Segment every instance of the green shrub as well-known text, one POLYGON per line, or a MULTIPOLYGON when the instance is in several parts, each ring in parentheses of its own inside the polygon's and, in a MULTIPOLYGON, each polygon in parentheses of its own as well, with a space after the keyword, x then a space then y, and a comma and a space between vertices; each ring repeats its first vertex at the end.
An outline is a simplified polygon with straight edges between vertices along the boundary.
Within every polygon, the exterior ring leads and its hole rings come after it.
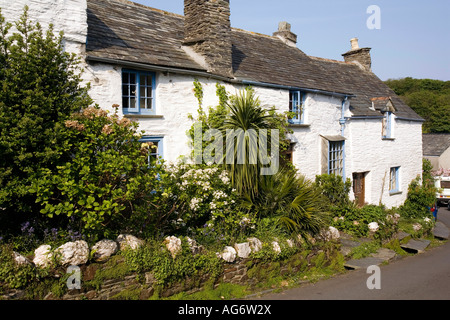
POLYGON ((320 189, 322 193, 326 198, 327 202, 325 203, 331 208, 337 208, 342 209, 352 204, 349 198, 349 194, 352 186, 351 181, 349 178, 344 182, 343 177, 333 174, 325 174, 316 176, 315 185, 320 189))
POLYGON ((33 281, 37 278, 36 268, 32 264, 19 265, 15 262, 12 247, 11 245, 0 245, 0 285, 5 284, 9 288, 13 289, 17 289, 22 288, 33 281))
POLYGON ((378 223, 379 229, 373 236, 375 238, 380 240, 389 238, 398 228, 394 220, 393 215, 395 212, 388 213, 383 206, 369 205, 359 208, 355 205, 351 206, 348 206, 346 210, 339 210, 334 212, 336 214, 331 224, 338 229, 345 232, 358 237, 365 237, 369 235, 369 229, 368 225, 373 222, 378 223))
POLYGON ((21 223, 31 219, 43 219, 39 214, 40 207, 35 202, 35 195, 30 192, 33 181, 40 177, 41 168, 53 169, 68 159, 61 154, 58 146, 62 140, 61 132, 64 122, 74 112, 88 105, 91 101, 87 94, 87 88, 81 88, 81 71, 78 66, 79 60, 75 55, 64 52, 63 35, 55 36, 51 25, 45 33, 40 25, 31 23, 28 18, 28 9, 26 6, 24 13, 15 24, 17 32, 10 36, 9 31, 12 25, 0 15, 0 151, 2 160, 0 165, 0 222, 2 235, 16 234, 21 223))
POLYGON ((149 145, 139 142, 140 137, 136 132, 137 124, 131 122, 127 119, 119 119, 117 113, 109 117, 107 112, 97 107, 90 107, 73 115, 71 119, 65 122, 65 136, 64 143, 60 145, 61 152, 71 154, 71 159, 55 169, 43 168, 41 172, 41 178, 36 181, 33 186, 38 202, 41 206, 41 213, 50 218, 62 216, 73 219, 73 224, 80 231, 94 238, 103 237, 110 237, 127 226, 127 221, 134 213, 134 204, 151 196, 151 191, 156 189, 159 184, 157 174, 160 167, 156 162, 148 164, 149 145))
POLYGON ((400 207, 401 215, 405 217, 414 218, 423 218, 427 217, 432 218, 430 208, 432 208, 436 201, 436 188, 428 186, 420 181, 423 181, 419 176, 410 183, 408 190, 408 195, 404 205, 400 207))

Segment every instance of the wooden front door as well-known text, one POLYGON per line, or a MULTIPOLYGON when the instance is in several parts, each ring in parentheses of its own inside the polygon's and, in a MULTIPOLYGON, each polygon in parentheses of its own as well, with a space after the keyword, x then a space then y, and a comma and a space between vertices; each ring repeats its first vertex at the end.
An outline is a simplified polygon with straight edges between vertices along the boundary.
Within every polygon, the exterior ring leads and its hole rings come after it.
POLYGON ((355 197, 357 205, 361 207, 365 205, 365 173, 353 173, 353 190, 355 197))

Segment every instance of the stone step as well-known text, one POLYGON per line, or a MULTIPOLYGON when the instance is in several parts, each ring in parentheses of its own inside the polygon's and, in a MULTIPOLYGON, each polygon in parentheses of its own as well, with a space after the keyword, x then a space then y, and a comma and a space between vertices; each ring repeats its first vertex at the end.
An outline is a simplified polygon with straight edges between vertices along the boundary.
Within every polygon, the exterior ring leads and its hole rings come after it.
POLYGON ((433 233, 434 237, 443 240, 448 240, 450 235, 450 231, 449 230, 442 222, 438 221, 437 221, 433 230, 433 233))
POLYGON ((389 261, 395 258, 397 254, 395 251, 385 248, 380 248, 377 252, 372 254, 368 257, 360 259, 353 259, 348 261, 343 265, 348 269, 355 269, 366 268, 372 265, 379 265, 386 261, 389 261))
POLYGON ((381 248, 375 253, 370 255, 373 257, 383 259, 383 261, 390 261, 396 257, 397 255, 395 251, 385 248, 381 248))
POLYGON ((347 239, 342 239, 340 240, 341 244, 341 252, 344 256, 348 256, 351 253, 352 249, 361 245, 361 242, 347 239))
POLYGON ((401 231, 397 233, 396 238, 400 241, 401 241, 406 238, 410 236, 410 234, 402 231, 401 231))
POLYGON ((431 241, 427 240, 417 240, 411 239, 408 243, 401 245, 401 248, 407 251, 415 253, 423 253, 428 246, 430 245, 431 241))
POLYGON ((354 270, 364 268, 362 269, 367 269, 369 266, 382 264, 385 260, 380 258, 374 257, 370 257, 370 256, 365 258, 359 259, 354 259, 347 261, 344 265, 345 268, 354 270))

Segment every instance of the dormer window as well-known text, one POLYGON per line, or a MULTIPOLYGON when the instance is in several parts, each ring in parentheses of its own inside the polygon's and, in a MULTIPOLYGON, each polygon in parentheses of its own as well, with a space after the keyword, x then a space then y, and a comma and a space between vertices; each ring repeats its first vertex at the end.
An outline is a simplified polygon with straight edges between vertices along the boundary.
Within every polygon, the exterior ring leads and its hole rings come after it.
POLYGON ((379 111, 383 115, 382 126, 382 139, 394 139, 393 129, 394 131, 394 112, 396 112, 396 109, 391 98, 389 97, 380 97, 371 99, 372 103, 372 111, 379 111))
POLYGON ((382 138, 385 139, 392 139, 393 137, 393 130, 392 126, 393 122, 393 113, 389 111, 388 111, 384 113, 384 116, 382 124, 382 138))
POLYGON ((289 123, 294 124, 304 124, 305 122, 305 105, 306 95, 304 92, 298 91, 291 91, 290 93, 289 106, 289 111, 291 112, 291 116, 289 120, 289 123))

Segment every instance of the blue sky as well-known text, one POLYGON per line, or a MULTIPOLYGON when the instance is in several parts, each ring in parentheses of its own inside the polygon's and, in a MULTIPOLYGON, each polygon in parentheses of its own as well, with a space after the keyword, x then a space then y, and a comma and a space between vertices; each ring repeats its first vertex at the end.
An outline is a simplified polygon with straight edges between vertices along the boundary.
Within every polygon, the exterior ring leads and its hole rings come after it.
MULTIPOLYGON (((279 21, 288 21, 292 26, 292 31, 298 35, 298 47, 308 55, 337 60, 343 60, 341 55, 350 49, 350 38, 358 37, 360 47, 372 47, 372 70, 382 79, 410 77, 450 80, 450 0, 444 0, 326 0, 306 1, 292 0, 231 0, 231 23, 233 27, 270 35, 277 30, 279 21), (372 16, 366 10, 371 4, 380 7, 380 29, 369 29, 366 22, 372 16)), ((179 14, 183 14, 183 0, 132 0, 141 4, 179 14)))

